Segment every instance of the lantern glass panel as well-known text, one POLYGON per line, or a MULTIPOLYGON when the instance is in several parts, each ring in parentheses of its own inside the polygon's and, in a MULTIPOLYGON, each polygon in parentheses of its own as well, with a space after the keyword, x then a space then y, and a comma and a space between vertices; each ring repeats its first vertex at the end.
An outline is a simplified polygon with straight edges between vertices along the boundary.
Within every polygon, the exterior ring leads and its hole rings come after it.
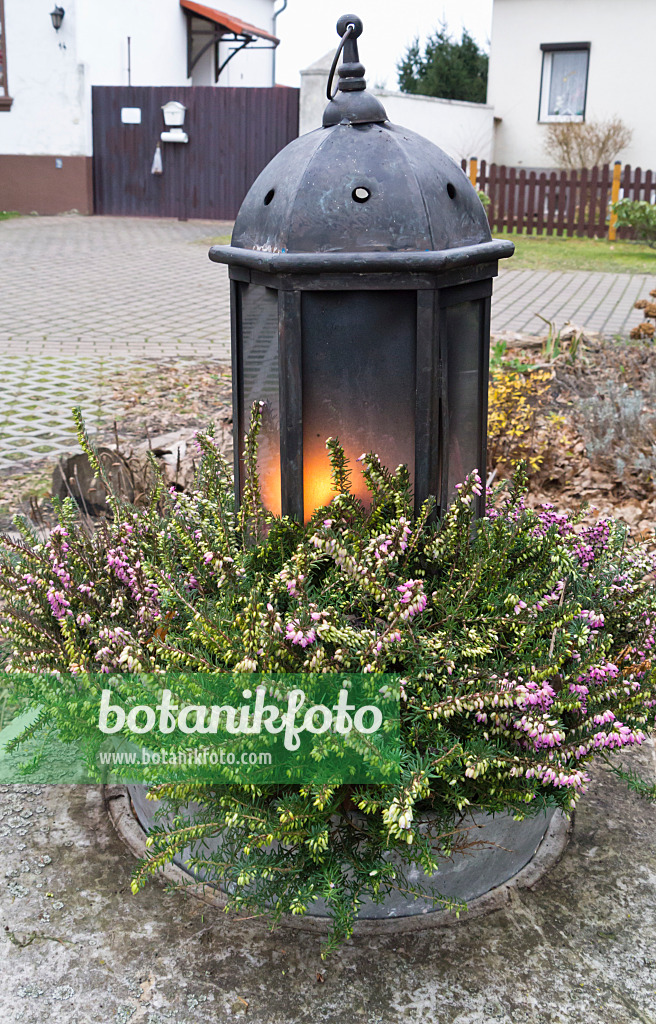
POLYGON ((483 419, 486 407, 486 397, 482 391, 484 386, 483 365, 483 327, 484 301, 479 300, 461 303, 447 307, 446 314, 449 443, 448 466, 448 500, 453 499, 456 484, 461 483, 475 468, 484 476, 485 466, 481 465, 483 450, 483 419))
MULTIPOLYGON (((252 285, 241 285, 242 362, 242 406, 240 419, 246 431, 250 421, 251 409, 254 402, 264 402, 258 452, 258 468, 262 497, 265 507, 277 515, 281 513, 279 371, 278 344, 278 292, 273 289, 252 285)), ((243 452, 243 437, 240 441, 243 452)))
POLYGON ((384 290, 304 292, 302 297, 303 437, 303 476, 305 520, 309 519, 314 509, 327 503, 333 495, 330 466, 325 446, 326 439, 331 436, 338 438, 350 462, 352 491, 367 503, 370 497, 357 460, 361 454, 372 451, 378 454, 383 464, 392 469, 407 463, 412 481, 414 473, 416 345, 416 292, 384 290))

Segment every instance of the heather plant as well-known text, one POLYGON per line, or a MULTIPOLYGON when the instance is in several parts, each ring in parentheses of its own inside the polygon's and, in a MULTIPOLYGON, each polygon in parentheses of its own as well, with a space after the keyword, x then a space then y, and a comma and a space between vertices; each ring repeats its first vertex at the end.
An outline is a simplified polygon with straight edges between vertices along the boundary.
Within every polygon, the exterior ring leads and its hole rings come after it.
MULTIPOLYGON (((257 478, 257 406, 245 454, 246 484, 240 509, 235 508, 231 475, 210 432, 198 435, 200 466, 196 489, 187 495, 157 487, 148 508, 132 508, 109 492, 112 517, 92 530, 69 499, 60 505, 59 524, 45 541, 33 535, 25 521, 17 520, 24 542, 3 541, 0 572, 1 628, 17 693, 42 710, 26 737, 55 722, 67 723, 67 736, 83 735, 84 727, 66 709, 83 706, 90 722, 101 698, 89 674, 150 677, 165 670, 248 673, 396 673, 401 685, 402 751, 399 779, 382 785, 221 786, 172 783, 152 788, 174 816, 150 833, 150 856, 135 869, 133 890, 184 850, 189 866, 227 889, 231 906, 272 915, 303 914, 318 897, 325 901, 332 923, 330 945, 350 935, 361 899, 381 900, 394 890, 453 906, 435 890, 409 880, 414 864, 432 874, 440 858, 467 844, 467 810, 508 811, 520 819, 557 806, 569 812, 588 786, 590 763, 641 741, 653 726, 656 698, 651 663, 656 628, 655 561, 617 522, 525 506, 526 479, 521 468, 510 485, 489 495, 486 517, 474 515, 484 485, 476 471, 458 488, 448 511, 439 522, 431 499, 415 515, 407 468, 389 471, 373 453, 360 458, 371 499, 367 507, 349 491, 349 465, 336 438, 326 442, 335 492, 330 504, 315 511, 308 525, 271 515, 262 505, 257 478), (215 853, 203 844, 219 835, 223 839, 215 853)), ((81 443, 103 473, 78 417, 81 443)))

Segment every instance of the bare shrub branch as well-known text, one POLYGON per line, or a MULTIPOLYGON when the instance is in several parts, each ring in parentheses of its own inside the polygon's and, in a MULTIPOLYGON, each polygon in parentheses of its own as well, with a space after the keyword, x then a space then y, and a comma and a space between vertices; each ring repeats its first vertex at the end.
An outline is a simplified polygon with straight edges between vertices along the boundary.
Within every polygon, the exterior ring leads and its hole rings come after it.
POLYGON ((581 122, 566 122, 552 123, 547 126, 544 142, 544 148, 548 155, 555 160, 558 166, 567 170, 590 168, 613 162, 621 151, 629 145, 632 139, 633 132, 618 116, 604 120, 581 122))

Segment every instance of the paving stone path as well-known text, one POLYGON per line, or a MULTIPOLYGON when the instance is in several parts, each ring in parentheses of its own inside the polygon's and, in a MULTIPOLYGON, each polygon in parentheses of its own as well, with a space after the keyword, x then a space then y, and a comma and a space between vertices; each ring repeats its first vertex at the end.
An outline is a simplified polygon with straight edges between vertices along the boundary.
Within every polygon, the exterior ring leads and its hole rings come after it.
POLYGON ((75 442, 70 409, 80 404, 91 433, 103 420, 120 419, 121 409, 112 398, 111 371, 131 367, 146 374, 153 361, 172 358, 229 361, 229 306, 227 272, 207 259, 208 244, 231 231, 231 225, 214 222, 63 216, 18 218, 0 224, 0 262, 3 278, 3 297, 0 324, 0 471, 69 450, 75 442))
MULTIPOLYGON (((121 415, 109 384, 112 370, 129 366, 144 374, 156 359, 229 360, 229 295, 227 270, 207 260, 208 244, 231 231, 228 223, 135 218, 61 216, 57 217, 22 217, 0 223, 0 266, 2 270, 2 302, 0 308, 0 472, 69 450, 74 437, 70 414, 73 405, 81 404, 89 428, 121 415)), ((543 333, 545 326, 538 313, 560 326, 568 319, 611 336, 625 334, 641 317, 632 304, 656 284, 656 277, 580 272, 516 271, 503 267, 495 286, 492 329, 543 333)))
POLYGON ((492 309, 492 331, 509 330, 539 335, 545 333, 546 325, 538 314, 555 323, 558 329, 569 319, 577 325, 601 332, 605 337, 627 336, 631 328, 643 319, 642 314, 633 308, 636 299, 648 296, 648 291, 656 286, 656 256, 653 275, 637 274, 618 274, 587 271, 569 272, 502 269, 495 285, 492 309))

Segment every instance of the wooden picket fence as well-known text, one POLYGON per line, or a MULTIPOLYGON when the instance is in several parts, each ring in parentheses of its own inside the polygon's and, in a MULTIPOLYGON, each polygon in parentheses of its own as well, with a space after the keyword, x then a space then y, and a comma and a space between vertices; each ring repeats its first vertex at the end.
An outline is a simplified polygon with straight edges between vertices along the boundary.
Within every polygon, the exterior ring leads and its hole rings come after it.
MULTIPOLYGON (((476 187, 487 195, 490 201, 487 211, 491 229, 495 231, 514 231, 527 234, 615 238, 616 230, 610 204, 622 197, 653 202, 655 198, 656 176, 654 172, 616 163, 612 169, 609 165, 576 171, 538 172, 471 159, 461 161, 462 168, 476 187)), ((620 237, 630 237, 630 233, 623 229, 620 237)))

